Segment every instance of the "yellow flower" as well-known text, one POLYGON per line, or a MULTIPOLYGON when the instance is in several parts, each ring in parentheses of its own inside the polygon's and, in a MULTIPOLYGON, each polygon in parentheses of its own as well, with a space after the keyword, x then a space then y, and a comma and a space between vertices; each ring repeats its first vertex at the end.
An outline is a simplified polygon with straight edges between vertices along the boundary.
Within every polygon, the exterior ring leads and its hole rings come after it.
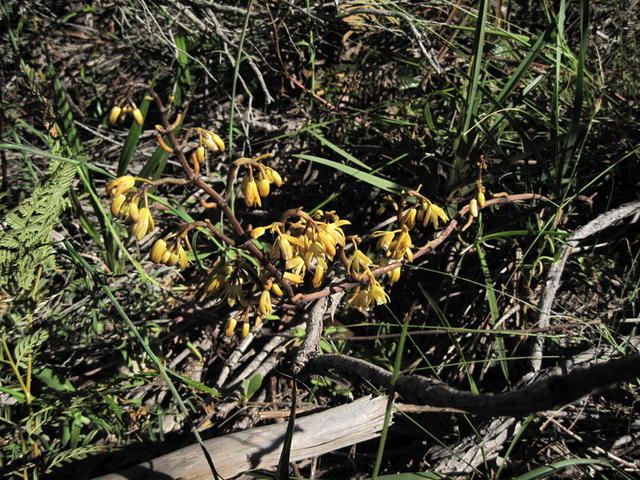
POLYGON ((430 208, 431 218, 431 223, 433 224, 434 228, 438 228, 438 221, 439 219, 445 222, 450 221, 444 210, 440 207, 434 204, 431 204, 431 210, 430 208))
POLYGON ((389 283, 392 284, 396 283, 399 279, 401 274, 401 267, 397 267, 392 270, 388 272, 389 283))
POLYGON ((241 335, 244 338, 248 336, 250 332, 250 325, 248 321, 244 321, 242 326, 241 335))
POLYGON ((256 183, 252 175, 251 174, 244 177, 242 181, 242 192, 244 197, 245 203, 248 207, 252 207, 255 205, 261 207, 261 200, 256 183))
POLYGON ((150 211, 147 207, 143 207, 143 208, 139 210, 139 216, 138 220, 134 224, 131 231, 132 235, 139 241, 140 241, 150 232, 155 228, 155 223, 152 216, 150 211))
POLYGON ((354 275, 360 274, 366 271, 371 264, 372 266, 372 260, 358 249, 356 249, 350 259, 348 265, 348 269, 351 274, 354 275))
POLYGON ((474 198, 470 200, 469 205, 469 209, 471 216, 476 217, 478 216, 479 212, 478 206, 478 202, 476 198, 474 198))
POLYGON ((187 268, 188 264, 188 257, 182 245, 178 245, 178 256, 179 258, 178 263, 181 269, 187 268))
POLYGON ((282 296, 283 294, 283 292, 281 288, 278 284, 274 282, 271 286, 271 290, 275 296, 282 296))
POLYGON ((264 316, 272 314, 272 308, 271 297, 269 291, 265 289, 262 292, 260 297, 258 311, 264 316))
POLYGON ((259 226, 251 230, 250 235, 252 239, 257 239, 263 235, 266 231, 266 227, 259 226))
POLYGON ((336 251, 336 241, 335 237, 325 231, 319 229, 317 232, 316 237, 320 242, 323 246, 326 253, 329 258, 334 258, 336 251))
POLYGON ((119 216, 121 210, 126 200, 126 196, 124 194, 120 194, 113 197, 110 207, 112 215, 116 217, 119 216))
POLYGON ((297 285, 303 283, 303 278, 299 275, 290 272, 286 272, 283 274, 283 278, 290 283, 297 285))
POLYGON ((276 239, 273 246, 272 253, 273 258, 281 258, 286 261, 293 257, 293 248, 287 237, 291 236, 284 234, 280 234, 276 239))
POLYGON ((135 184, 135 177, 129 175, 125 175, 112 180, 107 183, 106 187, 106 191, 110 196, 114 197, 118 195, 123 194, 130 190, 135 184))
POLYGON ((303 259, 299 256, 295 256, 290 259, 286 261, 286 269, 290 270, 291 272, 295 274, 303 277, 305 273, 306 269, 305 263, 303 259))
POLYGON ((260 196, 264 198, 268 196, 270 192, 270 182, 264 173, 260 172, 258 179, 256 183, 258 192, 260 196))
POLYGON ((139 218, 139 210, 138 205, 139 201, 139 197, 135 196, 133 198, 130 194, 126 206, 126 211, 121 211, 121 215, 125 213, 125 220, 129 223, 133 223, 138 222, 139 218))
POLYGON ((137 107, 133 109, 132 114, 135 122, 140 126, 142 126, 144 122, 144 118, 141 111, 140 111, 137 107))
POLYGON ((283 183, 283 181, 281 177, 278 173, 278 172, 273 169, 269 167, 266 167, 265 173, 269 181, 273 183, 278 187, 280 187, 283 183))
POLYGON ((412 241, 406 226, 403 226, 398 238, 391 243, 390 248, 386 255, 390 255, 393 259, 401 259, 405 254, 408 249, 410 253, 412 241))
POLYGON ((315 268, 314 275, 312 279, 312 286, 315 288, 319 288, 322 283, 324 279, 324 274, 326 266, 324 266, 318 263, 315 268))
POLYGON ((225 151, 225 145, 222 139, 218 135, 213 132, 203 129, 199 129, 200 136, 202 144, 212 151, 225 151))
POLYGON ((342 226, 349 225, 352 223, 347 220, 338 220, 335 222, 333 222, 326 225, 327 232, 335 239, 335 242, 343 247, 345 246, 345 235, 342 229, 342 226))
POLYGON ((111 125, 114 125, 117 121, 122 111, 122 108, 118 106, 114 106, 111 110, 110 113, 109 118, 108 120, 111 125))
POLYGON ((234 318, 229 318, 226 323, 225 332, 225 336, 229 337, 233 336, 235 328, 237 324, 237 320, 234 318))
POLYGON ((371 236, 374 238, 376 237, 380 237, 376 245, 377 247, 386 252, 388 251, 391 244, 394 238, 396 233, 401 230, 393 230, 391 231, 377 231, 373 232, 371 236))
POLYGON ((150 254, 150 258, 153 262, 158 264, 163 263, 162 260, 163 256, 167 249, 166 241, 162 239, 158 239, 154 244, 151 250, 150 254))
POLYGON ((390 299, 388 295, 384 290, 382 286, 376 281, 373 281, 367 290, 367 298, 370 304, 375 304, 379 305, 381 304, 388 303, 390 299))
POLYGON ((352 305, 355 308, 361 311, 366 311, 369 307, 369 301, 368 297, 367 292, 359 287, 357 287, 353 295, 349 298, 348 303, 352 305))
POLYGON ((198 146, 196 150, 196 158, 199 164, 201 164, 205 163, 206 159, 206 151, 204 147, 202 146, 198 146))
POLYGON ((408 209, 403 215, 401 219, 401 225, 405 225, 410 229, 414 227, 417 214, 417 209, 412 207, 413 208, 408 209))
POLYGON ((486 202, 485 195, 483 191, 479 191, 477 195, 477 198, 478 204, 481 209, 485 207, 486 202))

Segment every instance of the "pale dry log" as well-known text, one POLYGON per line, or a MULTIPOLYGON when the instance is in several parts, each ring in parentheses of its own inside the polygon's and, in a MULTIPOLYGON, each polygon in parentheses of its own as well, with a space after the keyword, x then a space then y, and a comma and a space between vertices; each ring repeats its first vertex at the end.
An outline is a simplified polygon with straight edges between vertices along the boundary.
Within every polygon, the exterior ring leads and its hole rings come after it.
MULTIPOLYGON (((290 457, 292 462, 316 456, 377 437, 382 427, 388 398, 381 396, 375 398, 365 397, 348 404, 297 419, 290 457)), ((208 440, 204 442, 212 457, 218 473, 225 478, 229 478, 252 469, 272 467, 278 464, 286 428, 286 422, 251 429, 208 440)), ((192 480, 203 480, 212 478, 199 445, 195 444, 122 471, 97 477, 94 480, 192 480)))

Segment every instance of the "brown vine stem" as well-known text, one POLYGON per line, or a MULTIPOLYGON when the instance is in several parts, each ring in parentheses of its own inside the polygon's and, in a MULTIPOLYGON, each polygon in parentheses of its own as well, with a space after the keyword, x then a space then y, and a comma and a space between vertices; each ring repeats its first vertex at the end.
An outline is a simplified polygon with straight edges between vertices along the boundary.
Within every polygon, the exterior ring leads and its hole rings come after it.
MULTIPOLYGON (((148 91, 153 98, 160 112, 162 124, 166 132, 166 134, 187 178, 187 183, 192 183, 209 195, 222 210, 224 215, 230 223, 235 235, 239 238, 246 238, 247 234, 230 207, 229 207, 227 199, 220 194, 201 178, 191 167, 184 153, 184 144, 179 141, 175 134, 172 122, 169 121, 168 111, 158 94, 154 90, 150 89, 148 91)), ((252 242, 246 242, 244 246, 269 272, 278 282, 290 299, 294 294, 290 284, 283 278, 281 273, 264 255, 252 242)))
MULTIPOLYGON (((320 298, 355 287, 361 282, 343 282, 324 289, 304 295, 299 295, 294 299, 295 303, 302 304, 312 302, 320 298)), ((449 223, 445 229, 434 239, 428 242, 417 250, 413 256, 414 260, 428 253, 436 248, 440 245, 451 235, 458 225, 458 220, 454 218, 449 223)), ((542 195, 530 193, 522 194, 509 195, 502 197, 498 197, 487 200, 484 208, 494 205, 499 205, 520 202, 530 200, 539 200, 551 203, 553 201, 542 195)), ((373 269, 372 274, 376 277, 388 272, 407 263, 406 259, 373 269)), ((469 212, 469 206, 466 205, 458 211, 457 216, 463 216, 469 212)), ((365 284, 368 280, 363 279, 365 284)))

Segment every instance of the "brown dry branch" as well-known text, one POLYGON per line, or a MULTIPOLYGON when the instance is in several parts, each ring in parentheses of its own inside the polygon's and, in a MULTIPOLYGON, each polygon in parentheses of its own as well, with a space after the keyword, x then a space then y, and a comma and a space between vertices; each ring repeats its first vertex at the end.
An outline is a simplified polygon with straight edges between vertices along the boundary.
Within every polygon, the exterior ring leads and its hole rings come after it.
MULTIPOLYGON (((479 394, 458 390, 436 380, 417 375, 400 375, 394 389, 407 401, 436 407, 455 408, 480 416, 521 416, 567 404, 593 392, 623 382, 630 381, 640 376, 640 356, 635 355, 609 361, 605 363, 586 368, 578 369, 566 375, 555 375, 535 382, 519 390, 503 393, 485 393, 479 394)), ((322 355, 310 359, 304 373, 323 373, 331 369, 349 376, 361 378, 383 388, 391 388, 391 373, 370 363, 344 355, 322 355)))
MULTIPOLYGON (((359 285, 359 282, 345 281, 318 291, 303 295, 299 295, 294 298, 295 302, 299 304, 309 303, 326 296, 353 288, 359 285)), ((437 237, 418 249, 413 255, 414 260, 415 260, 434 250, 446 240, 455 230, 459 222, 454 218, 449 223, 445 229, 441 231, 437 237)), ((552 201, 546 197, 538 194, 531 194, 517 194, 494 198, 487 200, 485 208, 494 205, 501 205, 511 203, 516 203, 529 200, 538 200, 548 202, 552 201)), ((372 270, 373 275, 377 277, 407 263, 405 260, 401 260, 372 270)), ((457 215, 462 216, 469 212, 469 206, 466 205, 457 212, 457 215)))
MULTIPOLYGON (((553 264, 549 270, 544 290, 540 300, 539 307, 540 313, 538 323, 538 328, 546 328, 550 325, 551 307, 561 283, 561 279, 568 257, 580 241, 613 225, 617 222, 629 216, 640 212, 640 201, 635 201, 620 206, 602 214, 576 230, 572 235, 567 238, 566 244, 561 247, 558 258, 553 264)), ((544 344, 544 336, 539 336, 533 348, 531 363, 534 371, 538 372, 541 368, 544 344)))

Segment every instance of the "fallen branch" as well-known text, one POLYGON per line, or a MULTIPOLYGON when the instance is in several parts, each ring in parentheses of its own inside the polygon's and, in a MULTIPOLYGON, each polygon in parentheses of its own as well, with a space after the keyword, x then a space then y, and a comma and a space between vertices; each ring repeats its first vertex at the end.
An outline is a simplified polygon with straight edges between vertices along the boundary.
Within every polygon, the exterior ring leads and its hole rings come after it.
MULTIPOLYGON (((540 313, 537 326, 542 329, 549 327, 552 306, 561 283, 561 279, 567 260, 573 249, 582 240, 611 226, 624 218, 640 211, 640 200, 626 204, 602 214, 578 229, 567 239, 566 244, 561 247, 559 256, 549 270, 545 287, 540 299, 539 308, 540 313)), ((532 353, 532 368, 537 373, 541 367, 545 337, 541 336, 537 338, 532 353)))
MULTIPOLYGON (((565 375, 555 375, 535 382, 519 390, 511 392, 494 394, 490 393, 477 394, 456 389, 436 380, 417 375, 403 375, 398 378, 395 389, 406 401, 430 406, 457 409, 480 416, 521 416, 571 403, 592 392, 606 388, 618 383, 632 380, 640 376, 640 356, 636 355, 609 361, 605 363, 585 368, 578 369, 565 375)), ((331 369, 352 377, 360 377, 378 386, 385 388, 391 388, 391 373, 370 363, 344 355, 320 355, 310 360, 304 373, 324 373, 331 369)))

